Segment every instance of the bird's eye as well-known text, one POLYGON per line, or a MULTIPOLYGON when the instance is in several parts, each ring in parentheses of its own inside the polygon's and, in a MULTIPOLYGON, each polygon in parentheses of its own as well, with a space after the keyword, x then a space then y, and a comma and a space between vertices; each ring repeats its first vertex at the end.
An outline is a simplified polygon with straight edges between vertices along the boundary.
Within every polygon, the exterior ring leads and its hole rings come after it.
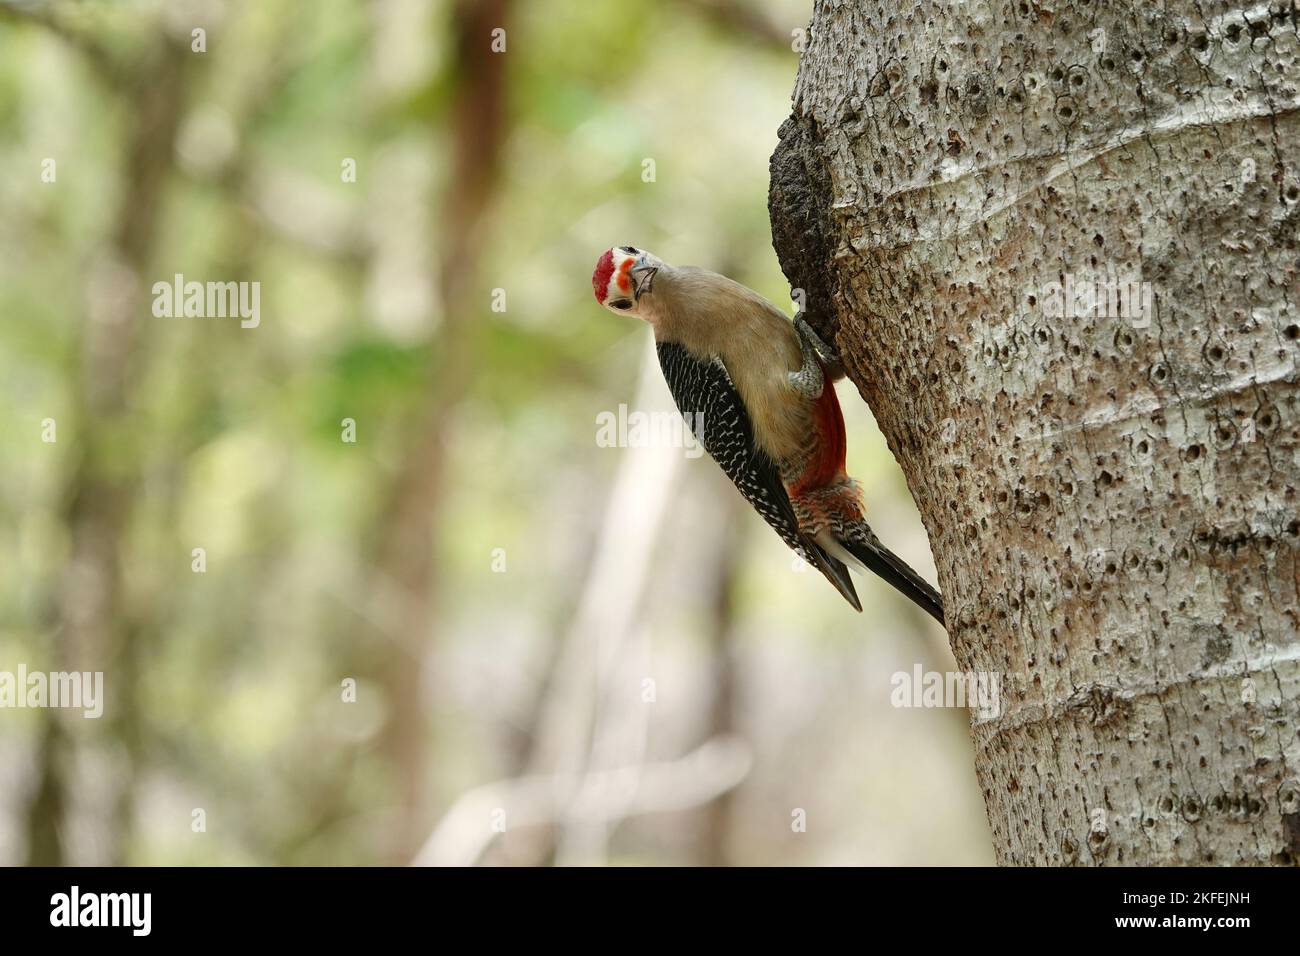
POLYGON ((628 310, 632 305, 631 300, 625 299, 617 299, 610 303, 611 307, 620 310, 628 310))
POLYGON ((635 255, 639 254, 639 250, 634 247, 630 246, 625 246, 620 248, 624 251, 630 254, 635 255))

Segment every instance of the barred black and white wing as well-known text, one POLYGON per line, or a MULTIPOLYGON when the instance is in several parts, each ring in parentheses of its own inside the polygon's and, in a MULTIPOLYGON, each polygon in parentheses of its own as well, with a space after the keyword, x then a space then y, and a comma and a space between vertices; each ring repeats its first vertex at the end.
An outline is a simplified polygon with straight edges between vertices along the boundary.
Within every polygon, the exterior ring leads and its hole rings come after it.
POLYGON ((721 359, 701 361, 678 343, 657 342, 657 352, 662 372, 686 424, 744 497, 792 550, 821 572, 859 612, 861 606, 845 565, 800 531, 798 521, 775 462, 756 445, 750 416, 721 359))

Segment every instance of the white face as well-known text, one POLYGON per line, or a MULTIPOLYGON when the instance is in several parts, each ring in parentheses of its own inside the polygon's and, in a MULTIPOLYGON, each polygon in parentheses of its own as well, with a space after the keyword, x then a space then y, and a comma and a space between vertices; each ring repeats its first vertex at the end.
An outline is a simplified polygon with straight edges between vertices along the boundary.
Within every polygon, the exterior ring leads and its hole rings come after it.
POLYGON ((643 317, 644 296, 651 292, 655 275, 663 263, 651 254, 631 246, 623 246, 607 249, 598 262, 593 277, 593 290, 598 303, 616 314, 643 317))

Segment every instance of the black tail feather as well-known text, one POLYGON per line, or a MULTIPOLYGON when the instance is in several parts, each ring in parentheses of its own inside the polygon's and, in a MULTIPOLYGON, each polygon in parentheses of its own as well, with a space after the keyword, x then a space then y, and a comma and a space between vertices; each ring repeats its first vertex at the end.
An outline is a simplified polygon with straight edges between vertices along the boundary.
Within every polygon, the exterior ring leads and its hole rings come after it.
POLYGON ((882 578, 941 624, 946 626, 942 599, 939 592, 922 578, 903 561, 872 537, 871 542, 846 540, 841 542, 846 549, 869 569, 882 578))
POLYGON ((835 557, 829 554, 810 538, 805 537, 803 541, 804 549, 814 565, 837 589, 856 611, 861 612, 862 607, 846 565, 835 557))

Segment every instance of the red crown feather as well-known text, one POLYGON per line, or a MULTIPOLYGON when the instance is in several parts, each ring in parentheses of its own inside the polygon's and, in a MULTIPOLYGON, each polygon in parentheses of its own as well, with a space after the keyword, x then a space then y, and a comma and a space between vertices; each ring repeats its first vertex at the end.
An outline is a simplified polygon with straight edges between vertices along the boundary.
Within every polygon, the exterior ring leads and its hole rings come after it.
POLYGON ((608 293, 608 285, 614 271, 613 249, 605 252, 598 261, 592 279, 593 290, 598 303, 603 305, 608 293))

